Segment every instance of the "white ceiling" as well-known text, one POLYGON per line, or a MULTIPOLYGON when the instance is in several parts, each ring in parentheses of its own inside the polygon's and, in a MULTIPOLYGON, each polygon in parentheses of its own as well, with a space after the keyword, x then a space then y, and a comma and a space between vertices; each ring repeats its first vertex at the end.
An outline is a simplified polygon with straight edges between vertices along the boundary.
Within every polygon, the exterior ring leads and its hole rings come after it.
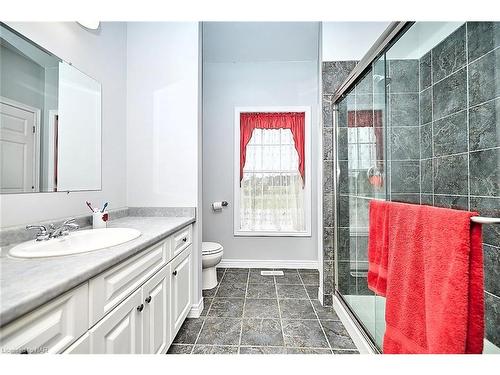
POLYGON ((319 49, 319 22, 203 22, 203 62, 250 62, 283 61, 318 61, 319 49))
POLYGON ((322 22, 322 61, 336 61, 359 60, 364 56, 391 22, 322 22))

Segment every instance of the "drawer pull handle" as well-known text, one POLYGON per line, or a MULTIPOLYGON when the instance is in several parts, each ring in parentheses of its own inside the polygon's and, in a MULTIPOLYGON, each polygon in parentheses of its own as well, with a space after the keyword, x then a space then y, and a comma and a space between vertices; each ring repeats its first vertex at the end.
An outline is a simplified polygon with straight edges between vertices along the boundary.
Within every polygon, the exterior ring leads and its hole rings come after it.
POLYGON ((153 297, 149 296, 145 299, 145 302, 149 304, 151 302, 152 298, 153 297))
POLYGON ((173 273, 174 277, 175 276, 177 275, 177 271, 176 269, 173 273))
POLYGON ((187 237, 185 237, 181 240, 184 242, 187 242, 187 237))
POLYGON ((144 304, 142 304, 137 307, 137 311, 142 312, 144 308, 144 304))

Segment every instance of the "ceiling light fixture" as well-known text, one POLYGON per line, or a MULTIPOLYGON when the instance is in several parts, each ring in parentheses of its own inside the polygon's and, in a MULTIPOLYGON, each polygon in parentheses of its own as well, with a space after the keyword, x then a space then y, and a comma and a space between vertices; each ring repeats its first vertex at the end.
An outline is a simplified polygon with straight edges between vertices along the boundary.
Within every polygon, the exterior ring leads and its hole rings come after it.
POLYGON ((88 29, 94 30, 98 29, 100 25, 100 21, 77 21, 77 23, 84 27, 88 29))

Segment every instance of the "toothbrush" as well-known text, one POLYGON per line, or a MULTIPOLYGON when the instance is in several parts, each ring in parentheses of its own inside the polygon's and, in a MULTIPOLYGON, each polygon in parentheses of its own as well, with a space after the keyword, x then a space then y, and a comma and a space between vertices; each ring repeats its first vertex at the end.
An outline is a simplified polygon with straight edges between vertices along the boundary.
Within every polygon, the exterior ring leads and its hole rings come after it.
POLYGON ((86 204, 93 213, 96 212, 92 206, 90 202, 86 201, 86 204))
POLYGON ((108 205, 108 202, 106 202, 103 207, 101 211, 101 213, 104 213, 105 210, 108 205))

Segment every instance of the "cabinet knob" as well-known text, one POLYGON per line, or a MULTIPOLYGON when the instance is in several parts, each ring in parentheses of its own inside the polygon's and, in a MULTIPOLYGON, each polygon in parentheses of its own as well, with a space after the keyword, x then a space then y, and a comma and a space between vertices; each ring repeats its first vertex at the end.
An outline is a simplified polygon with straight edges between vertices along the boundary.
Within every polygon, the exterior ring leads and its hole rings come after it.
POLYGON ((187 242, 187 237, 185 237, 181 240, 184 242, 187 242))
POLYGON ((144 304, 142 304, 137 307, 137 311, 142 312, 144 308, 144 304))
POLYGON ((177 271, 176 269, 173 273, 174 277, 175 276, 177 275, 177 271))
POLYGON ((145 302, 149 304, 151 302, 152 298, 153 297, 149 296, 145 299, 145 302))

